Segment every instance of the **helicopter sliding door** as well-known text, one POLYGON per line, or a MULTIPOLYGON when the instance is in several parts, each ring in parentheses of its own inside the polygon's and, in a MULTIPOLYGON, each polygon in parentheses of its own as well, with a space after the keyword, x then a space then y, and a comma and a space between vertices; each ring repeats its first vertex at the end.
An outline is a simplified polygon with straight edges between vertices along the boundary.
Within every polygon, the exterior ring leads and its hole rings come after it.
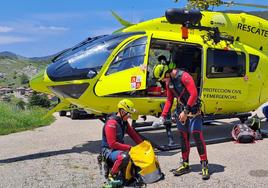
MULTIPOLYGON (((166 40, 158 38, 152 38, 151 42, 149 54, 150 54, 148 63, 147 68, 148 66, 147 79, 147 90, 151 91, 150 87, 154 86, 162 87, 163 91, 165 88, 164 83, 160 83, 155 80, 153 76, 153 69, 156 64, 163 63, 168 65, 170 69, 174 68, 178 68, 182 70, 186 71, 191 74, 199 91, 201 82, 201 56, 202 58, 201 51, 201 47, 197 44, 186 44, 178 41, 166 40)), ((157 93, 152 93, 152 96, 157 95, 157 93)))
POLYGON ((205 58, 204 62, 206 62, 204 69, 204 82, 202 91, 202 100, 204 101, 203 110, 206 114, 216 114, 229 113, 242 112, 245 106, 243 106, 248 96, 248 85, 246 73, 246 56, 244 52, 232 50, 227 50, 211 48, 206 49, 208 50, 204 50, 205 54, 205 58))
POLYGON ((103 96, 130 95, 134 92, 138 90, 144 90, 146 86, 146 61, 145 61, 148 48, 147 43, 148 37, 146 36, 138 37, 136 36, 126 44, 118 51, 110 64, 106 69, 101 77, 95 87, 95 92, 97 96, 103 96))

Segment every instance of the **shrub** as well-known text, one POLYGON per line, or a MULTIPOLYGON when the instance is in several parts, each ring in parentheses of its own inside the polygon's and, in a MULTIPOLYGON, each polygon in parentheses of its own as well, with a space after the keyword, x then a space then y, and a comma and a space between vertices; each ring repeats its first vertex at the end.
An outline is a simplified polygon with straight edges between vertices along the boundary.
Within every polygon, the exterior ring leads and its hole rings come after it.
POLYGON ((49 118, 44 118, 48 110, 38 107, 34 107, 30 109, 24 110, 21 109, 15 105, 8 104, 3 102, 0 102, 0 115, 1 113, 0 120, 0 135, 13 133, 15 132, 32 129, 38 127, 47 125, 51 124, 54 120, 55 118, 52 116, 47 117, 49 118))
POLYGON ((50 107, 50 102, 47 97, 46 95, 40 95, 36 92, 34 92, 29 99, 29 107, 38 106, 46 108, 50 107))
POLYGON ((25 84, 29 83, 29 79, 28 76, 23 73, 20 77, 20 80, 21 84, 25 84))
POLYGON ((26 103, 22 100, 18 100, 20 101, 16 102, 16 106, 20 109, 24 110, 26 105, 26 103))

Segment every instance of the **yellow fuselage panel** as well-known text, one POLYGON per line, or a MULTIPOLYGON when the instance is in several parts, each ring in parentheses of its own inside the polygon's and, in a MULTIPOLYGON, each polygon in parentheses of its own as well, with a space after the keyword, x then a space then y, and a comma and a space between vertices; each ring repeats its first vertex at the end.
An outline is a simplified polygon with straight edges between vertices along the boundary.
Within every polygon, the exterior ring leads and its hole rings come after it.
MULTIPOLYGON (((234 42, 234 45, 228 45, 229 49, 244 52, 247 54, 247 68, 246 77, 237 78, 209 79, 205 76, 206 66, 203 66, 203 88, 201 97, 205 102, 206 113, 221 113, 244 112, 250 111, 257 108, 257 107, 268 99, 264 94, 268 90, 267 81, 268 77, 267 74, 268 70, 267 63, 264 63, 264 58, 267 59, 268 35, 268 28, 267 21, 257 17, 245 14, 232 14, 209 12, 202 12, 203 16, 201 23, 202 26, 217 27, 219 28, 220 32, 225 32, 232 36, 240 42, 234 42), (259 66, 254 73, 249 72, 249 61, 248 54, 257 54, 259 55, 260 59, 259 66), (262 52, 257 51, 262 47, 262 52), (260 89, 262 94, 260 99, 260 89)), ((167 22, 165 17, 162 17, 127 28, 125 31, 144 30, 151 30, 153 38, 159 38, 163 39, 184 42, 181 38, 181 25, 177 24, 170 24, 167 22)), ((227 46, 225 41, 222 41, 216 45, 212 41, 208 41, 205 45, 201 36, 207 32, 195 30, 189 30, 189 35, 186 43, 193 43, 212 48, 223 49, 227 46)), ((204 52, 204 64, 206 64, 206 52, 204 52)))
POLYGON ((140 67, 136 67, 129 69, 126 71, 122 71, 115 74, 107 75, 104 79, 100 79, 97 84, 95 88, 95 91, 98 96, 103 96, 108 95, 112 93, 118 93, 118 91, 122 92, 126 92, 145 89, 145 84, 146 76, 140 67), (124 78, 128 80, 127 82, 123 81, 118 78, 124 78))
POLYGON ((151 114, 156 115, 161 112, 160 104, 165 101, 165 97, 135 97, 120 95, 117 97, 109 95, 113 94, 146 89, 146 71, 144 71, 148 60, 150 37, 157 39, 167 40, 189 44, 193 44, 202 48, 202 81, 200 95, 203 102, 202 108, 206 114, 217 113, 219 114, 252 111, 268 100, 268 39, 268 28, 267 21, 257 17, 245 14, 234 14, 215 12, 210 12, 202 11, 203 16, 201 22, 201 26, 214 27, 219 27, 220 32, 225 32, 235 37, 236 41, 232 44, 227 45, 224 40, 215 45, 212 40, 205 43, 202 37, 208 33, 205 31, 194 30, 190 29, 187 41, 183 40, 181 34, 181 25, 177 24, 169 24, 165 17, 154 19, 131 26, 123 30, 123 32, 142 31, 146 31, 146 36, 148 36, 148 42, 146 48, 143 67, 134 67, 122 72, 116 72, 115 74, 105 75, 113 59, 127 43, 138 36, 133 37, 120 44, 112 53, 103 66, 99 73, 94 79, 84 80, 78 80, 63 82, 54 82, 50 80, 46 74, 38 76, 31 81, 31 85, 35 90, 50 93, 47 87, 56 85, 89 83, 89 87, 79 99, 66 98, 69 102, 83 108, 88 109, 96 113, 110 113, 117 110, 117 103, 124 97, 130 98, 134 102, 139 114, 151 114), (231 50, 246 53, 246 73, 245 77, 229 78, 207 78, 206 73, 207 54, 206 53, 208 48, 223 49, 227 47, 231 50), (259 63, 255 72, 249 72, 249 54, 253 54, 260 57, 259 63))
POLYGON ((255 49, 259 49, 262 47, 264 52, 268 53, 268 21, 263 19, 256 16, 251 15, 243 13, 237 14, 226 13, 216 12, 202 12, 203 16, 201 21, 201 25, 213 27, 218 27, 221 32, 226 33, 232 36, 237 40, 246 45, 254 47, 255 49))
MULTIPOLYGON (((260 49, 261 46, 264 52, 268 54, 268 21, 258 17, 244 13, 236 14, 217 12, 202 11, 202 15, 201 25, 209 27, 219 27, 220 32, 224 32, 232 36, 236 39, 240 41, 241 43, 246 44, 255 48, 256 49, 260 49)), ((135 31, 152 31, 156 32, 161 31, 168 32, 181 33, 181 25, 177 24, 169 24, 165 17, 161 17, 134 25, 123 30, 124 32, 135 31)), ((207 32, 201 31, 197 30, 191 30, 189 34, 202 35, 207 32)))

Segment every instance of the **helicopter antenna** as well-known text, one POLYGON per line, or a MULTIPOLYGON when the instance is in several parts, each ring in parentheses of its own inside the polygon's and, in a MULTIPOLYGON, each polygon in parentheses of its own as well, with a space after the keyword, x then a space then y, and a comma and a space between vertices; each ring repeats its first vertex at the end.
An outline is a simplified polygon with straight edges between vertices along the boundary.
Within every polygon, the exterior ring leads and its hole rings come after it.
MULTIPOLYGON (((209 6, 217 6, 226 5, 227 7, 236 6, 234 5, 242 6, 253 7, 257 8, 261 8, 268 9, 268 5, 249 4, 245 3, 237 3, 233 1, 229 1, 227 2, 220 0, 188 0, 186 7, 188 10, 191 9, 208 10, 209 6)), ((180 0, 175 0, 175 2, 178 2, 180 0)))

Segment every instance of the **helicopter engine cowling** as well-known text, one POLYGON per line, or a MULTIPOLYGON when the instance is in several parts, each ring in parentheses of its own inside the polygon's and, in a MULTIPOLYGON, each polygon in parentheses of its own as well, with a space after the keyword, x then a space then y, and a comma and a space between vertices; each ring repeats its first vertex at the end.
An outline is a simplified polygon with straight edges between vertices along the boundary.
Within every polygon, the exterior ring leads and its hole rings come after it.
POLYGON ((174 24, 182 24, 180 25, 190 24, 194 25, 199 23, 202 18, 202 15, 200 11, 198 10, 191 10, 181 9, 174 8, 166 10, 165 15, 166 18, 169 23, 174 24))

